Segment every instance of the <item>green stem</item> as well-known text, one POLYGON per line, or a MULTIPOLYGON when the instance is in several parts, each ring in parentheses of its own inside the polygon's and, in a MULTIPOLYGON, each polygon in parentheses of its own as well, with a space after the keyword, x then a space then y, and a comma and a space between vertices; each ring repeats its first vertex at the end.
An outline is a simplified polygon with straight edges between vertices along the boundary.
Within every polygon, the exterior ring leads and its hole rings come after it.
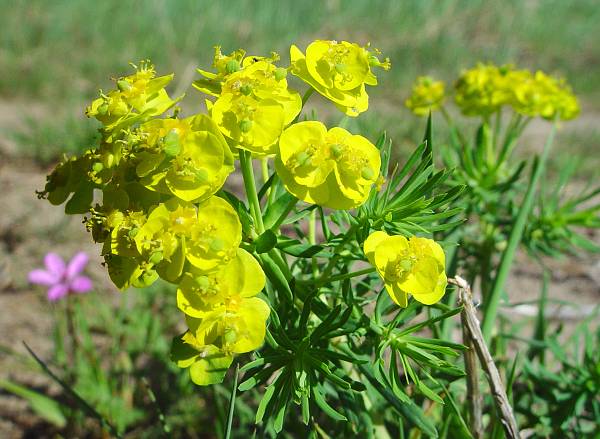
POLYGON ((309 87, 306 91, 302 97, 302 108, 303 108, 310 97, 314 93, 314 89, 311 87, 309 87))
POLYGON ((267 182, 269 178, 268 158, 265 157, 260 159, 261 163, 262 179, 263 184, 267 182))
POLYGON ((333 255, 325 269, 324 269, 322 278, 326 278, 330 275, 338 260, 340 256, 340 253, 347 242, 351 240, 354 237, 358 224, 354 224, 349 228, 341 242, 336 247, 333 255))
MULTIPOLYGON (((312 94, 313 94, 314 90, 312 87, 309 87, 306 91, 302 97, 302 106, 301 108, 303 109, 306 103, 312 94)), ((301 114, 301 110, 296 117, 292 122, 292 124, 297 122, 299 119, 301 114)))
POLYGON ((556 130, 556 122, 555 122, 547 139, 541 155, 538 160, 534 161, 531 179, 519 212, 509 237, 506 249, 502 255, 500 264, 486 304, 483 320, 482 329, 485 340, 489 342, 490 340, 496 319, 501 294, 509 274, 518 246, 521 241, 523 233, 529 214, 532 209, 538 183, 543 173, 556 130))
POLYGON ((234 415, 235 401, 238 383, 239 367, 239 363, 238 363, 235 370, 234 381, 231 393, 229 404, 229 408, 227 421, 225 433, 225 439, 229 439, 231 435, 233 416, 234 415))
MULTIPOLYGON (((308 232, 309 234, 308 238, 311 245, 316 245, 316 209, 314 209, 310 212, 309 221, 309 228, 308 232)), ((317 260, 315 256, 311 256, 311 262, 313 274, 315 278, 318 276, 318 269, 317 260)))
POLYGON ((457 139, 459 143, 463 145, 467 143, 465 139, 460 130, 457 129, 451 117, 443 105, 440 109, 442 115, 450 129, 452 136, 457 139))
POLYGON ((254 221, 256 230, 259 235, 265 231, 263 221, 261 209, 256 190, 256 185, 252 163, 251 153, 245 150, 239 149, 239 156, 244 185, 248 202, 250 206, 254 221))

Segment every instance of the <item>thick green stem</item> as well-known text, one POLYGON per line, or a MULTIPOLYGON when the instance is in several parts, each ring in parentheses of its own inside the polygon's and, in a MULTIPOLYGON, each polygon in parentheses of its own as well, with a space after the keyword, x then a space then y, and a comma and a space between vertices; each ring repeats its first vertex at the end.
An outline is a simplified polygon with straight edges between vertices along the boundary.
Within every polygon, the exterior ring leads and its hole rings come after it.
POLYGON ((260 204, 257 194, 256 185, 252 163, 251 153, 241 149, 239 149, 239 156, 244 185, 248 202, 250 206, 255 224, 256 231, 259 235, 265 232, 260 204))
POLYGON ((485 305, 485 310, 483 318, 482 330, 485 340, 489 342, 491 337, 498 310, 501 295, 512 265, 518 246, 521 241, 525 225, 533 205, 534 199, 539 181, 543 173, 556 130, 556 124, 555 122, 546 141, 541 155, 538 160, 534 162, 531 179, 519 213, 515 221, 505 250, 502 255, 500 264, 496 276, 485 305))

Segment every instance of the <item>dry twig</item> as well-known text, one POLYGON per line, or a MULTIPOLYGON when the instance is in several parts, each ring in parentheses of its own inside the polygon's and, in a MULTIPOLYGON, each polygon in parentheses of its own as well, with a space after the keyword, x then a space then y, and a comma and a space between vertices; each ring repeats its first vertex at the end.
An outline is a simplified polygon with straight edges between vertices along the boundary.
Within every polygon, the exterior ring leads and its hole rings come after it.
MULTIPOLYGON (((474 348, 486 374, 493 398, 501 420, 507 438, 512 439, 519 439, 520 435, 517 424, 499 373, 487 346, 485 342, 471 297, 471 289, 467 282, 459 276, 455 276, 455 278, 449 280, 449 283, 458 286, 459 299, 463 307, 461 314, 461 318, 463 323, 463 333, 467 335, 465 341, 471 344, 474 348)), ((479 434, 479 431, 474 428, 482 428, 477 425, 477 416, 481 415, 473 412, 471 423, 475 435, 479 434)), ((476 376, 476 372, 471 374, 468 368, 473 366, 467 365, 467 372, 471 375, 476 376)), ((468 386, 476 385, 476 382, 468 382, 468 386)), ((470 404, 476 405, 475 399, 470 404)))

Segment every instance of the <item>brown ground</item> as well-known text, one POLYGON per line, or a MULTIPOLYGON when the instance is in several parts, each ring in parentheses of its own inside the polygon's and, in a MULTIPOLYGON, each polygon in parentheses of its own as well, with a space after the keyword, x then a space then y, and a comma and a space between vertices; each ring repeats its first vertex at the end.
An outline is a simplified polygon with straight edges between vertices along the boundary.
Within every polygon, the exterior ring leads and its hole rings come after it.
MULTIPOLYGON (((35 386, 46 385, 46 381, 6 351, 26 352, 21 343, 25 340, 41 357, 47 357, 51 348, 50 332, 53 306, 46 301, 43 289, 27 285, 26 276, 28 271, 39 266, 45 253, 51 250, 67 257, 79 250, 86 250, 93 257, 87 272, 92 276, 99 291, 111 293, 114 289, 100 263, 97 246, 93 245, 79 218, 65 216, 61 207, 55 207, 35 197, 35 190, 43 187, 48 169, 42 169, 34 163, 17 157, 14 145, 8 140, 7 130, 19 123, 18 114, 37 114, 40 110, 27 104, 0 103, 0 190, 0 380, 9 379, 35 386)), ((561 261, 551 261, 552 275, 549 297, 573 303, 573 307, 550 305, 548 318, 577 321, 590 312, 600 301, 600 260, 598 256, 589 256, 584 259, 567 258, 561 261)), ((0 438, 24 438, 24 432, 36 426, 39 421, 28 409, 25 401, 0 391, 0 438)), ((540 269, 522 254, 508 285, 512 303, 537 299, 540 287, 540 269)), ((514 309, 504 308, 503 312, 524 316, 535 314, 535 308, 525 306, 514 309)))

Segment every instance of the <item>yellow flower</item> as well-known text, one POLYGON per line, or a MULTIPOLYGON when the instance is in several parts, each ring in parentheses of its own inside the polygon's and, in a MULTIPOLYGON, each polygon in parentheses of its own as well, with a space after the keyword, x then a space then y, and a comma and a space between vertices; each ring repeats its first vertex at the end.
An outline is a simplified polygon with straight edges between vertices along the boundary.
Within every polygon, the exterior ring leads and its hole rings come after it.
POLYGON ((377 57, 377 52, 372 52, 353 43, 332 41, 316 40, 307 47, 305 56, 295 44, 291 46, 290 52, 292 67, 292 73, 300 78, 321 94, 334 102, 339 109, 346 114, 354 117, 368 109, 368 96, 365 89, 365 85, 377 85, 377 79, 371 71, 371 67, 377 66, 386 70, 390 68, 389 58, 382 62, 377 57))
POLYGON ((364 243, 364 251, 368 259, 383 279, 387 292, 395 303, 402 307, 406 307, 408 303, 408 294, 412 295, 418 302, 428 305, 438 302, 444 295, 447 283, 445 271, 445 256, 441 246, 431 239, 415 237, 407 239, 402 236, 389 236, 386 232, 376 231, 371 234, 364 243))
POLYGON ((285 119, 285 111, 282 105, 273 99, 258 99, 252 96, 245 96, 237 97, 232 94, 224 94, 212 105, 211 115, 223 134, 230 139, 239 147, 250 151, 258 155, 267 155, 275 153, 276 143, 284 127, 285 119))
POLYGON ((438 109, 442 106, 445 96, 445 84, 441 81, 436 81, 428 76, 418 77, 412 89, 412 95, 405 101, 405 105, 415 114, 419 116, 427 116, 430 111, 434 111, 438 109))
POLYGON ((284 125, 288 125, 294 120, 301 110, 302 104, 302 100, 299 94, 295 91, 288 89, 288 84, 286 78, 287 70, 276 66, 271 62, 251 57, 244 60, 244 69, 229 75, 222 85, 221 95, 232 94, 240 99, 243 96, 252 96, 258 100, 271 99, 279 103, 284 108, 284 125), (252 59, 256 61, 249 63, 245 62, 252 59))
POLYGON ((580 109, 577 99, 568 84, 563 80, 557 79, 547 75, 543 72, 539 71, 533 75, 527 71, 521 71, 518 77, 513 82, 513 93, 514 99, 512 104, 516 112, 532 117, 539 116, 551 120, 557 117, 563 120, 568 120, 573 119, 578 116, 580 109))
POLYGON ((213 63, 213 67, 218 71, 215 73, 199 69, 196 71, 201 74, 204 78, 194 81, 193 86, 202 92, 214 96, 219 96, 221 92, 221 85, 225 78, 229 75, 240 70, 241 68, 242 61, 245 55, 245 51, 241 49, 235 51, 227 55, 223 55, 220 46, 214 46, 215 52, 213 63))
POLYGON ((228 353, 243 353, 257 349, 263 342, 266 329, 266 321, 270 312, 268 305, 262 299, 254 297, 265 287, 265 276, 258 262, 248 253, 238 248, 237 256, 226 266, 219 271, 210 275, 191 274, 185 277, 177 293, 178 306, 186 315, 190 331, 200 344, 215 344, 228 353))
POLYGON ((265 57, 251 56, 244 58, 245 52, 240 50, 228 56, 221 55, 219 50, 216 55, 214 64, 218 72, 214 73, 199 71, 205 78, 194 83, 195 87, 204 92, 219 98, 215 101, 207 104, 211 115, 224 135, 236 146, 250 151, 259 156, 271 155, 275 152, 276 142, 284 127, 292 122, 300 112, 302 105, 302 99, 298 93, 288 88, 286 77, 288 71, 274 64, 279 58, 275 52, 270 58, 265 57))
POLYGON ((187 315, 197 318, 203 318, 234 300, 240 301, 246 298, 250 298, 258 294, 265 287, 265 274, 256 259, 245 250, 238 248, 236 255, 231 261, 212 272, 206 273, 196 270, 191 270, 184 275, 177 291, 177 306, 187 315))
POLYGON ((199 202, 208 198, 221 188, 227 177, 234 169, 234 158, 228 145, 215 123, 207 115, 197 115, 187 119, 159 119, 148 122, 141 126, 140 131, 146 135, 145 143, 138 147, 136 172, 140 178, 140 183, 149 189, 164 193, 171 193, 182 200, 199 202))
POLYGON ((181 273, 186 258, 198 270, 209 271, 230 261, 235 255, 241 240, 241 225, 234 209, 229 203, 218 197, 212 197, 197 206, 174 198, 156 207, 150 214, 147 221, 134 235, 138 252, 153 263, 158 264, 164 261, 164 269, 168 275, 167 280, 174 281, 181 273))
POLYGON ((509 65, 500 67, 490 64, 479 64, 474 68, 464 71, 458 80, 455 86, 456 90, 455 100, 464 115, 480 115, 485 116, 495 112, 503 106, 511 102, 512 94, 511 90, 512 86, 510 73, 512 69, 509 65))
POLYGON ((176 104, 177 100, 171 100, 164 87, 173 79, 173 74, 156 78, 154 68, 150 63, 142 62, 134 75, 123 77, 116 80, 117 89, 111 91, 107 94, 103 94, 90 105, 86 110, 87 117, 94 117, 102 123, 107 131, 114 131, 161 114, 176 104))
POLYGON ((202 203, 198 207, 197 224, 193 226, 189 232, 191 236, 186 249, 186 256, 190 263, 199 269, 207 271, 215 269, 220 265, 229 262, 235 255, 241 240, 242 227, 236 212, 228 202, 221 198, 215 196, 202 203))
POLYGON ((317 121, 307 121, 292 125, 283 132, 279 144, 279 153, 275 162, 276 169, 287 190, 301 200, 335 209, 349 209, 359 206, 366 201, 372 186, 378 180, 381 163, 379 150, 365 138, 359 135, 353 135, 344 129, 337 127, 327 130, 324 124, 317 121))
POLYGON ((207 274, 192 269, 184 275, 177 292, 177 305, 185 313, 189 329, 184 335, 175 339, 173 345, 172 356, 180 368, 190 367, 190 374, 195 384, 204 385, 222 381, 225 370, 229 367, 233 354, 249 352, 262 346, 266 331, 266 321, 270 312, 269 306, 262 300, 255 297, 265 286, 265 275, 255 258, 243 249, 238 249, 235 258, 219 269, 207 274))

